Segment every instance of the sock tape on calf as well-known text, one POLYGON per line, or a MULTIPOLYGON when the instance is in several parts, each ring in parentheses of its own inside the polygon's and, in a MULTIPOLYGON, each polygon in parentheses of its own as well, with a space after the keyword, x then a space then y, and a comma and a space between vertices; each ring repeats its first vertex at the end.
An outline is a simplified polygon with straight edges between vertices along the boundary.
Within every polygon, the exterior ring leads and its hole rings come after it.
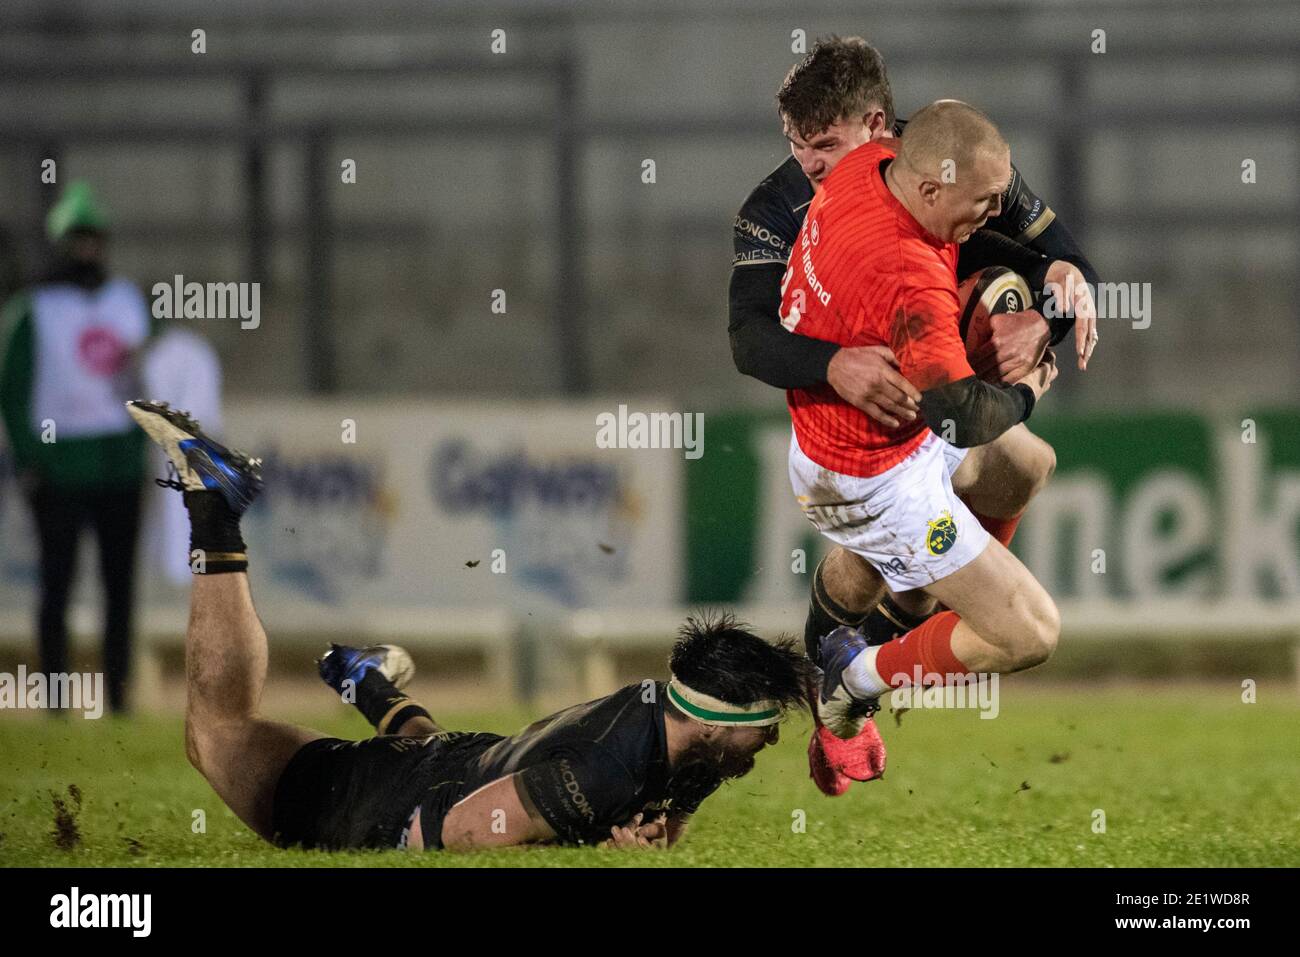
POLYGON ((833 599, 827 592, 822 572, 825 559, 818 565, 814 574, 812 591, 814 604, 830 619, 834 622, 831 629, 838 625, 848 625, 852 627, 859 627, 868 617, 869 612, 854 612, 846 608, 833 599))
POLYGON ((241 535, 238 516, 232 512, 218 491, 185 491, 184 502, 189 513, 191 526, 191 536, 189 562, 193 574, 214 574, 244 571, 248 565, 246 547, 241 535))

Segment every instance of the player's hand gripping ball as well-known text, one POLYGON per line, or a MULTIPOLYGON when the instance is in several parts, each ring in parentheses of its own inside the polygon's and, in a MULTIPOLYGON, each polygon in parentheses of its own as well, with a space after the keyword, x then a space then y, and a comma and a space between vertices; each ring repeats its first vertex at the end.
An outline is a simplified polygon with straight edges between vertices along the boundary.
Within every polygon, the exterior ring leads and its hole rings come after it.
POLYGON ((1033 310, 1032 292, 1026 280, 1006 266, 991 266, 971 275, 959 285, 960 330, 971 367, 982 380, 999 383, 1015 383, 1029 373, 1041 359, 1049 337, 1047 322, 1033 310), (995 323, 994 316, 1004 317, 995 323))

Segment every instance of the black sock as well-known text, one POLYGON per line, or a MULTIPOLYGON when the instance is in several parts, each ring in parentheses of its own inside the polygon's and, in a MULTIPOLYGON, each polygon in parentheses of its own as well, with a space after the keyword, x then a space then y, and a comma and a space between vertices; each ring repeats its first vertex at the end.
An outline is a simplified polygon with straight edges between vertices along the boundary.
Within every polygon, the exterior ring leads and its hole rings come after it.
POLYGON ((404 694, 376 669, 372 669, 364 675, 355 690, 356 699, 353 703, 380 735, 394 733, 412 718, 421 716, 432 720, 427 710, 404 694))
POLYGON ((849 611, 829 596, 822 579, 822 563, 819 563, 814 573, 811 588, 810 606, 805 628, 805 646, 808 656, 816 662, 818 646, 821 638, 841 625, 848 625, 855 628, 861 627, 870 613, 849 611))
POLYGON ((869 646, 881 645, 917 627, 930 617, 934 612, 923 615, 912 614, 901 609, 891 594, 887 593, 874 610, 867 617, 864 629, 869 646))
POLYGON ((191 524, 190 567, 193 574, 215 574, 246 571, 248 565, 245 544, 240 533, 239 517, 232 512, 219 492, 206 490, 202 491, 186 491, 183 496, 191 524))

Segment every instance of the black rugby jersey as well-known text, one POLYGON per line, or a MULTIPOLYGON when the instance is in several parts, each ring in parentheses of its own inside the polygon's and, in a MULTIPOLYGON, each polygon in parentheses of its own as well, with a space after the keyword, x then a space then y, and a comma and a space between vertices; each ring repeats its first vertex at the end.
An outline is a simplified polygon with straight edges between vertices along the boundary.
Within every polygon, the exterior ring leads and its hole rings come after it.
POLYGON ((608 696, 564 709, 509 737, 474 735, 484 746, 446 767, 438 782, 431 782, 422 804, 421 826, 426 848, 440 848, 443 819, 454 804, 485 784, 518 772, 528 796, 563 844, 596 843, 609 837, 611 826, 627 824, 636 813, 643 812, 648 823, 662 811, 674 816, 691 814, 723 781, 714 768, 697 762, 672 771, 668 764, 662 682, 629 685, 608 696))
MULTIPOLYGON (((733 222, 733 266, 729 297, 729 330, 734 361, 739 371, 779 388, 811 388, 826 380, 826 368, 840 346, 788 332, 779 323, 780 281, 815 191, 794 156, 789 156, 751 191, 733 222)), ((963 277, 991 264, 1006 265, 1023 274, 1037 292, 1036 303, 1041 308, 1043 279, 1050 261, 1061 259, 1075 264, 1093 287, 1100 279, 1070 233, 1049 206, 1032 191, 1014 165, 999 217, 992 218, 960 247, 958 273, 963 277)), ((1060 342, 1072 327, 1072 319, 1064 318, 1052 324, 1052 343, 1060 342)), ((896 125, 896 135, 901 134, 905 120, 896 125)))
MULTIPOLYGON (((733 229, 733 266, 757 263, 786 264, 815 191, 792 154, 767 176, 750 194, 736 216, 733 229)), ((1008 188, 1004 193, 1001 213, 987 221, 983 229, 995 232, 1024 245, 1032 243, 1055 219, 1055 213, 1028 186, 1013 163, 1008 188)), ((904 123, 900 123, 897 130, 900 136, 904 123)))

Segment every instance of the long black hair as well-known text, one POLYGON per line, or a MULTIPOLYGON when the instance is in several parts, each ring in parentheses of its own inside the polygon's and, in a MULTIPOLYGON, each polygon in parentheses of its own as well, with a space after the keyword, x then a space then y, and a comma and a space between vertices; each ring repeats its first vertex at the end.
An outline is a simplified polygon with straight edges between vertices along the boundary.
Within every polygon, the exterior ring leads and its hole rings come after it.
POLYGON ((775 700, 784 708, 806 706, 805 685, 813 673, 813 665, 801 650, 796 650, 794 638, 784 635, 771 642, 758 637, 730 613, 703 611, 688 617, 679 630, 679 636, 670 654, 669 662, 672 673, 690 688, 735 705, 746 705, 761 699, 775 700))

